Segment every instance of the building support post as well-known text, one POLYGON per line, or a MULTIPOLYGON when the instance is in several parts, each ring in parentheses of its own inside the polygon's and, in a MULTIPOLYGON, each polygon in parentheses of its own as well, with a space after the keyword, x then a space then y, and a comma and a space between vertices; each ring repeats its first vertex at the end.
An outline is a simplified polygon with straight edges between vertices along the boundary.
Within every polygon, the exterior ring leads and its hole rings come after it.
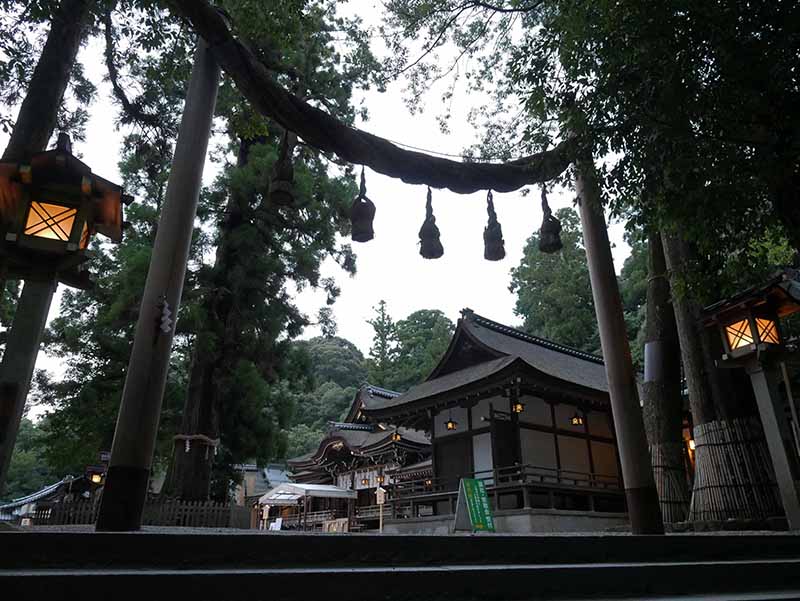
POLYGON ((7 473, 24 409, 41 341, 57 282, 54 278, 46 281, 26 281, 17 305, 17 309, 8 336, 6 347, 0 367, 0 496, 4 491, 7 473))
POLYGON ((784 415, 784 408, 779 396, 777 374, 769 367, 765 365, 756 357, 747 365, 746 370, 751 379, 765 436, 772 462, 789 530, 800 530, 800 467, 792 445, 791 433, 788 428, 788 423, 784 415))
POLYGON ((96 528, 105 531, 127 531, 140 529, 143 508, 146 496, 174 333, 174 324, 179 308, 196 213, 220 76, 219 68, 202 38, 198 38, 196 53, 177 142, 140 310, 112 447, 112 453, 96 528))
POLYGON ((660 534, 664 532, 657 493, 654 481, 642 413, 637 390, 622 306, 594 164, 589 160, 576 161, 576 188, 592 290, 602 347, 631 527, 634 534, 660 534))

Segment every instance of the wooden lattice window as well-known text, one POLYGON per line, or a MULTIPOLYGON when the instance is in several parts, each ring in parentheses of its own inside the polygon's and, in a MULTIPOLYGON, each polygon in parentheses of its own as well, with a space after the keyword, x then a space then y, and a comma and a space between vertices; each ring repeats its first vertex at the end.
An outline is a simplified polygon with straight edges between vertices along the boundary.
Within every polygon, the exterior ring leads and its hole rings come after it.
POLYGON ((752 334, 750 330, 749 321, 746 319, 741 320, 726 326, 725 330, 731 350, 735 350, 739 348, 748 346, 754 342, 752 334))
POLYGON ((68 241, 77 213, 77 209, 56 204, 33 201, 30 206, 24 232, 26 235, 63 241, 68 241))
POLYGON ((765 343, 774 344, 779 344, 779 339, 776 322, 774 320, 766 318, 756 318, 756 325, 760 341, 765 343))

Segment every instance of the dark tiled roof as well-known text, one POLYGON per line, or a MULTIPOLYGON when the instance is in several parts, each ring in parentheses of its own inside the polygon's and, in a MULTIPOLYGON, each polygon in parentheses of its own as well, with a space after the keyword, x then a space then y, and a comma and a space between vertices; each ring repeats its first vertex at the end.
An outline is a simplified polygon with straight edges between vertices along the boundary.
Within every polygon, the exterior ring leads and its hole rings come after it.
POLYGON ((461 320, 461 324, 471 336, 486 346, 505 355, 519 357, 534 368, 558 379, 604 392, 609 390, 603 361, 600 357, 535 337, 510 327, 502 325, 472 313, 471 316, 461 320))
MULTIPOLYGON (((508 368, 516 362, 559 380, 602 392, 608 392, 607 378, 602 358, 588 353, 533 336, 478 315, 466 309, 454 335, 486 349, 499 358, 478 363, 434 377, 413 387, 403 394, 394 398, 373 402, 365 408, 367 412, 385 410, 410 404, 490 377, 508 368)), ((439 365, 433 374, 441 372, 439 365)), ((458 346, 454 349, 450 348, 458 354, 458 346)), ((449 361, 447 355, 443 362, 449 361)))
POLYGON ((408 404, 450 390, 473 383, 493 375, 508 367, 520 359, 512 356, 508 356, 482 363, 429 380, 411 388, 404 394, 392 399, 388 399, 379 405, 376 403, 369 409, 380 410, 408 404))
POLYGON ((329 431, 337 430, 369 431, 368 432, 373 431, 377 426, 374 424, 366 424, 343 422, 328 422, 329 431))
POLYGON ((512 327, 499 323, 477 314, 466 308, 462 313, 465 323, 477 325, 484 329, 491 330, 517 340, 581 359, 603 365, 603 359, 599 356, 532 335, 512 327))
POLYGON ((400 393, 383 388, 368 383, 361 386, 356 393, 344 421, 351 423, 364 416, 359 414, 363 408, 368 407, 373 399, 380 401, 390 399, 400 395, 400 393))
POLYGON ((377 427, 366 429, 351 429, 352 424, 345 424, 346 428, 333 428, 321 442, 317 450, 297 458, 289 459, 288 463, 296 469, 305 468, 319 462, 325 455, 328 448, 342 442, 353 455, 369 455, 391 445, 399 445, 426 446, 430 445, 430 438, 423 432, 403 427, 395 428, 391 426, 384 429, 377 427), (401 442, 395 442, 390 439, 395 430, 402 436, 401 442))

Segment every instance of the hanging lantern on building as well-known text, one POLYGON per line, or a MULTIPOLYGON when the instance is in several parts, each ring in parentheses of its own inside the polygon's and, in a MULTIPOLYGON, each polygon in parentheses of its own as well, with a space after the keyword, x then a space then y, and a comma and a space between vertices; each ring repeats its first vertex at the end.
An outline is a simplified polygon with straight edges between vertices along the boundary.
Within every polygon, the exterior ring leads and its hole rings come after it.
POLYGON ((584 424, 584 418, 576 411, 574 415, 572 417, 570 421, 571 425, 574 426, 583 426, 584 424))
POLYGON ((365 477, 366 478, 362 478, 361 483, 364 486, 368 486, 369 484, 369 478, 365 477))
POLYGON ((400 442, 402 439, 402 437, 398 431, 394 431, 391 436, 391 440, 394 442, 400 442))
POLYGON ((378 484, 383 484, 385 480, 385 478, 382 474, 377 476, 376 480, 378 484))
POLYGON ((294 172, 292 158, 294 146, 292 142, 293 134, 285 131, 280 144, 279 156, 273 167, 272 177, 270 184, 270 199, 273 204, 286 206, 294 203, 294 195, 293 191, 294 181, 294 172))
POLYGON ((439 229, 436 225, 436 220, 433 214, 432 207, 432 193, 429 186, 427 190, 426 211, 426 218, 419 232, 420 244, 420 253, 423 258, 430 259, 440 258, 443 254, 443 247, 440 240, 440 233, 439 229))
POLYGON ((502 229, 497 219, 497 216, 494 208, 492 192, 489 190, 487 196, 487 211, 489 219, 488 223, 484 231, 484 259, 491 261, 497 261, 502 260, 505 256, 504 241, 502 235, 502 229))
POLYGON ((374 233, 373 224, 376 208, 374 204, 366 195, 365 174, 362 166, 359 195, 354 199, 351 209, 351 224, 352 228, 351 233, 352 240, 358 242, 366 242, 374 238, 374 233))
POLYGON ((452 418, 452 411, 450 411, 448 415, 448 419, 445 423, 445 429, 448 431, 455 431, 457 428, 458 424, 452 418))
POLYGON ((97 485, 103 483, 106 471, 105 466, 87 466, 85 469, 85 476, 92 484, 97 485))
POLYGON ((512 403, 512 411, 518 414, 523 413, 526 405, 518 400, 514 400, 512 403))
POLYGON ((0 162, 0 223, 2 239, 0 258, 6 277, 17 279, 50 280, 55 277, 64 284, 83 289, 91 287, 92 283, 82 265, 87 259, 85 252, 95 233, 103 234, 115 242, 121 242, 123 225, 123 204, 131 203, 132 197, 123 195, 121 187, 93 174, 90 168, 71 154, 71 141, 67 134, 61 133, 55 149, 34 154, 28 163, 0 162))
POLYGON ((562 227, 558 219, 552 213, 547 200, 546 188, 543 185, 541 193, 543 216, 543 220, 539 235, 539 247, 540 251, 548 254, 557 252, 563 248, 560 234, 562 227))

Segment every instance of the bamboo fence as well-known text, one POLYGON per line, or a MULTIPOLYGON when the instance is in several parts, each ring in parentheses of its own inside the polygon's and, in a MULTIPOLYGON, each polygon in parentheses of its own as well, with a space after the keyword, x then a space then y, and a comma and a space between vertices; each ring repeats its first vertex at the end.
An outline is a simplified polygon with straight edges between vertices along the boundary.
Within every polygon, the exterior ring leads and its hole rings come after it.
POLYGON ((783 514, 782 506, 778 496, 775 478, 766 442, 760 422, 754 417, 714 421, 694 427, 694 438, 696 446, 696 468, 694 485, 688 519, 694 522, 710 522, 730 520, 759 520, 783 514))

